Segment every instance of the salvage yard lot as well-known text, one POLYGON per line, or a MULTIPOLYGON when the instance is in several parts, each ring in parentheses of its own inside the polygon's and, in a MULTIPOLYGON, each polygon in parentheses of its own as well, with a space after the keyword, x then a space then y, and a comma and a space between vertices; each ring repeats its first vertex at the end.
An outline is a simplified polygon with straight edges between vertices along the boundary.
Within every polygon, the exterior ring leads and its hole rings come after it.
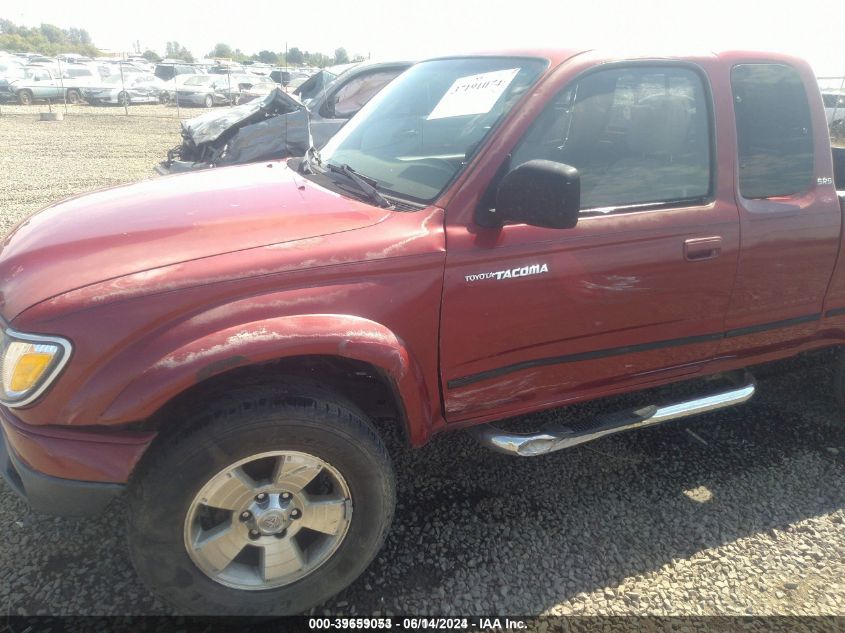
MULTIPOLYGON (((453 614, 845 614, 845 416, 836 409, 828 391, 830 353, 769 366, 759 374, 759 393, 747 406, 649 430, 620 435, 541 458, 523 460, 486 451, 464 435, 437 438, 429 447, 412 452, 391 441, 398 480, 398 508, 393 530, 378 558, 357 582, 322 608, 334 613, 453 614)), ((39 123, 36 108, 2 107, 0 122, 0 226, 3 236, 26 215, 63 197, 101 187, 153 177, 152 168, 179 139, 175 108, 132 106, 130 118, 119 108, 80 108, 60 123, 39 123)), ((0 608, 4 614, 165 614, 167 609, 142 587, 131 567, 125 547, 123 501, 115 502, 101 518, 79 521, 35 516, 0 482, 0 608)), ((590 405, 534 416, 539 419, 590 415, 590 405)))

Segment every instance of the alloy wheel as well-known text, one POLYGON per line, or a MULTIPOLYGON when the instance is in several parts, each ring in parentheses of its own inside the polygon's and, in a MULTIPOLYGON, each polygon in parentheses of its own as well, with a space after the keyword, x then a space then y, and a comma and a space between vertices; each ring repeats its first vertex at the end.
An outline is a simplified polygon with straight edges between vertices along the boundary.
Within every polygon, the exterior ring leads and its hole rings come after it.
POLYGON ((185 546, 190 557, 200 570, 218 583, 237 589, 262 590, 288 585, 310 574, 328 560, 344 540, 351 522, 352 502, 349 488, 341 474, 328 463, 315 456, 295 451, 272 451, 251 456, 233 464, 210 479, 197 494, 189 508, 184 526, 185 546))

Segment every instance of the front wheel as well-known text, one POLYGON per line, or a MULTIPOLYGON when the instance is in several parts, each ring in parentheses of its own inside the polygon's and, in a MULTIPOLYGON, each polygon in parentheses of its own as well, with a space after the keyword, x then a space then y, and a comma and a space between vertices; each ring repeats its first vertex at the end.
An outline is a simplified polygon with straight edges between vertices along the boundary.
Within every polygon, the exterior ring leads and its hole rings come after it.
POLYGON ((73 104, 79 104, 82 100, 80 92, 76 89, 68 89, 66 97, 68 103, 73 104))
POLYGON ((118 95, 117 99, 119 105, 124 106, 129 105, 130 101, 128 93, 122 90, 118 95))
POLYGON ((250 392, 213 409, 203 424, 179 439, 162 444, 141 469, 130 488, 129 540, 132 559, 140 576, 150 588, 186 614, 278 615, 298 613, 322 602, 349 585, 363 572, 383 543, 392 518, 395 501, 394 477, 387 451, 373 428, 353 406, 327 395, 295 395, 250 392))
POLYGON ((206 95, 204 100, 204 104, 206 108, 212 108, 213 106, 213 97, 210 95, 206 95))
POLYGON ((20 105, 31 105, 34 101, 32 92, 28 90, 21 90, 18 94, 18 100, 20 105))

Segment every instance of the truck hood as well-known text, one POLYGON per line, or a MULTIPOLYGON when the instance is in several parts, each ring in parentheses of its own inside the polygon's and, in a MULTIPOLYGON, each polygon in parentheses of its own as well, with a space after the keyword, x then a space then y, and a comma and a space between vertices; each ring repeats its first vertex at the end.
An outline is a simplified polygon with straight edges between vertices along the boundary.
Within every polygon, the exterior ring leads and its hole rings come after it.
POLYGON ((0 311, 8 322, 32 305, 74 289, 116 277, 209 256, 363 228, 386 218, 391 212, 333 193, 304 179, 281 162, 244 165, 178 175, 107 189, 73 198, 43 209, 19 224, 0 246, 0 311))

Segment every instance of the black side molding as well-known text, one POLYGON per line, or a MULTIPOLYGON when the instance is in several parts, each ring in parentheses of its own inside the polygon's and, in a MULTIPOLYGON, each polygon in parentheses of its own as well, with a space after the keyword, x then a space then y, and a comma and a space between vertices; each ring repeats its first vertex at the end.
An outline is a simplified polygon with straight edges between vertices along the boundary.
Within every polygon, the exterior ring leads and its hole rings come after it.
POLYGON ((810 322, 820 319, 822 315, 821 313, 816 313, 799 317, 761 324, 729 330, 725 332, 724 337, 729 338, 792 326, 810 322))
MULTIPOLYGON (((707 342, 762 332, 817 321, 823 316, 821 312, 797 317, 729 330, 723 333, 713 333, 599 350, 525 361, 449 380, 446 385, 450 390, 485 380, 530 368, 590 360, 626 354, 707 342)), ((838 308, 835 313, 845 314, 845 308, 838 308)), ((831 317, 834 309, 824 314, 831 317)))

